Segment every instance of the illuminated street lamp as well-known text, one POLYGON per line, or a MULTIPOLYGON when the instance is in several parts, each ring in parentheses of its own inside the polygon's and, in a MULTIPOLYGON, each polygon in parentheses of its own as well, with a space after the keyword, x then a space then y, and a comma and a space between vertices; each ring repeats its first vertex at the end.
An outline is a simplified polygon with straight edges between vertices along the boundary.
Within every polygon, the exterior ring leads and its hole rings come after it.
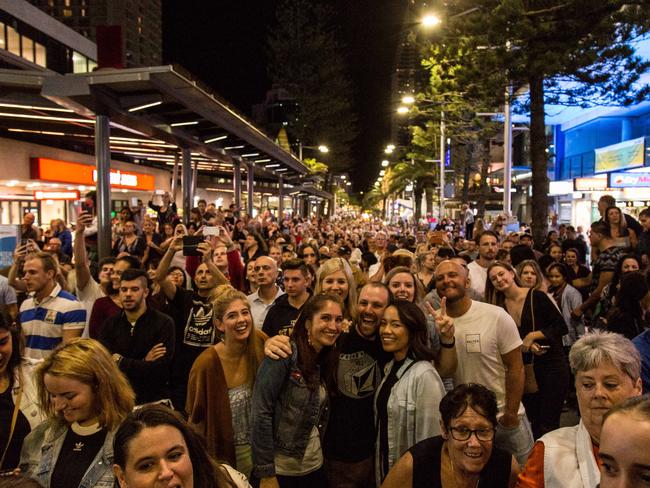
POLYGON ((434 27, 442 23, 440 17, 435 14, 427 14, 422 18, 421 23, 422 26, 428 28, 434 27))
POLYGON ((328 153, 329 149, 327 145, 311 146, 303 145, 302 142, 298 142, 299 154, 299 160, 302 161, 303 159, 303 149, 311 149, 320 151, 322 153, 328 153))
POLYGON ((381 162, 381 166, 383 167, 387 167, 389 166, 389 162, 388 160, 384 160, 381 162))
POLYGON ((409 112, 409 108, 405 106, 400 106, 399 108, 398 106, 397 113, 400 114, 406 114, 409 112))
POLYGON ((413 96, 409 95, 402 97, 402 103, 405 105, 410 105, 414 103, 415 103, 415 99, 413 96))

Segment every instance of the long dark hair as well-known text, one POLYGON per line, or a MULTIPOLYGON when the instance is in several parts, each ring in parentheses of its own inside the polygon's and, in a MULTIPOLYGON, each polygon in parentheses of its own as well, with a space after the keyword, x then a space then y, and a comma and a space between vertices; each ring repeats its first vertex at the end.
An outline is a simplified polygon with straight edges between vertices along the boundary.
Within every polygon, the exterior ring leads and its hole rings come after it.
POLYGON ((197 433, 183 420, 181 416, 167 407, 153 404, 142 407, 130 413, 118 429, 115 435, 113 443, 114 457, 114 463, 124 470, 126 466, 130 441, 136 437, 144 428, 166 425, 177 429, 183 437, 188 449, 188 454, 192 463, 194 482, 195 486, 202 488, 236 488, 235 484, 226 470, 209 455, 204 439, 197 433))
POLYGON ((610 317, 621 314, 629 318, 633 318, 637 323, 641 323, 643 316, 643 310, 640 302, 647 295, 649 288, 646 278, 643 273, 636 271, 627 274, 623 276, 620 287, 615 296, 615 306, 610 313, 610 317))
POLYGON ((414 303, 404 300, 393 300, 390 305, 396 308, 401 323, 407 328, 409 336, 409 355, 417 361, 422 360, 430 361, 434 359, 435 355, 428 345, 429 339, 428 333, 427 320, 421 309, 414 303))
POLYGON ((621 256, 617 262, 612 278, 607 291, 606 298, 611 302, 614 298, 619 288, 619 285, 624 275, 622 269, 623 265, 626 260, 631 259, 635 260, 639 266, 639 269, 642 269, 642 264, 639 258, 632 254, 626 254, 621 256))
POLYGON ((9 379, 9 387, 14 388, 15 372, 20 365, 24 351, 24 337, 22 333, 22 329, 17 324, 12 324, 6 320, 3 314, 0 314, 0 330, 8 331, 10 333, 12 345, 12 354, 7 364, 7 372, 9 379))
POLYGON ((335 303, 341 307, 342 315, 345 307, 338 296, 329 294, 318 294, 309 299, 304 305, 294 326, 291 338, 295 341, 298 353, 297 364, 309 388, 313 390, 319 386, 317 375, 317 367, 320 366, 320 375, 324 380, 329 392, 336 392, 336 372, 338 364, 338 350, 334 347, 324 347, 318 354, 309 342, 307 322, 311 323, 315 315, 323 309, 327 303, 335 303))

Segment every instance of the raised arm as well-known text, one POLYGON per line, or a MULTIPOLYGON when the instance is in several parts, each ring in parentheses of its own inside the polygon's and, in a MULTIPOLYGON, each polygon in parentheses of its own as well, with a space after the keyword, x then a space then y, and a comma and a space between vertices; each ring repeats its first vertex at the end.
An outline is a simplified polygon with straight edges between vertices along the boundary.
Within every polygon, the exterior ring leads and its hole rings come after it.
POLYGON ((154 280, 158 283, 162 291, 169 300, 173 299, 176 293, 176 286, 168 280, 166 279, 171 262, 176 252, 182 250, 182 236, 177 236, 172 239, 170 244, 158 266, 154 280))
POLYGON ((73 253, 75 270, 78 290, 83 290, 91 279, 92 279, 89 266, 85 244, 84 233, 85 228, 92 224, 92 215, 86 212, 82 212, 77 219, 73 248, 73 253))

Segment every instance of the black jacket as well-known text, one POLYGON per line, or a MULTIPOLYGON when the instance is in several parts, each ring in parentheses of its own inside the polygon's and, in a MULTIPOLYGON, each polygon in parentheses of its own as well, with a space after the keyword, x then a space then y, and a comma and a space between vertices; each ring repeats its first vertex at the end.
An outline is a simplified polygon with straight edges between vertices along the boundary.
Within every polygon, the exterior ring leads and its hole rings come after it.
POLYGON ((124 311, 106 320, 103 325, 99 338, 100 342, 112 353, 120 354, 122 358, 119 363, 120 370, 125 374, 135 391, 137 404, 147 403, 169 397, 169 383, 171 359, 174 353, 174 323, 170 316, 148 307, 144 314, 140 316, 133 327, 127 319, 124 311), (163 357, 154 361, 145 361, 146 354, 158 343, 163 343, 167 351, 163 357))

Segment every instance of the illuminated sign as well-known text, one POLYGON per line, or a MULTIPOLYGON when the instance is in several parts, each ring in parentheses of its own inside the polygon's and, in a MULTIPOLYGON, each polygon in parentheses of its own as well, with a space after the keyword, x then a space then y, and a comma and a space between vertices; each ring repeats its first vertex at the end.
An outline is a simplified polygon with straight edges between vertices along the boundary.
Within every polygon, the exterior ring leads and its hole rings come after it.
POLYGON ((579 192, 604 191, 608 189, 607 182, 607 178, 604 174, 603 176, 576 178, 574 180, 574 191, 579 192))
POLYGON ((626 141, 595 150, 596 157, 595 166, 595 173, 600 173, 609 172, 637 167, 644 165, 645 137, 635 139, 626 141))
POLYGON ((612 188, 646 188, 650 187, 650 173, 609 173, 609 186, 612 188))
POLYGON ((80 199, 80 195, 79 191, 34 191, 34 200, 76 200, 80 199))
MULTIPOLYGON (((96 184, 97 178, 96 166, 44 158, 31 158, 31 178, 39 180, 93 186, 96 184)), ((111 169, 110 174, 110 184, 112 188, 119 188, 146 191, 153 191, 155 188, 154 177, 151 175, 111 169)))

